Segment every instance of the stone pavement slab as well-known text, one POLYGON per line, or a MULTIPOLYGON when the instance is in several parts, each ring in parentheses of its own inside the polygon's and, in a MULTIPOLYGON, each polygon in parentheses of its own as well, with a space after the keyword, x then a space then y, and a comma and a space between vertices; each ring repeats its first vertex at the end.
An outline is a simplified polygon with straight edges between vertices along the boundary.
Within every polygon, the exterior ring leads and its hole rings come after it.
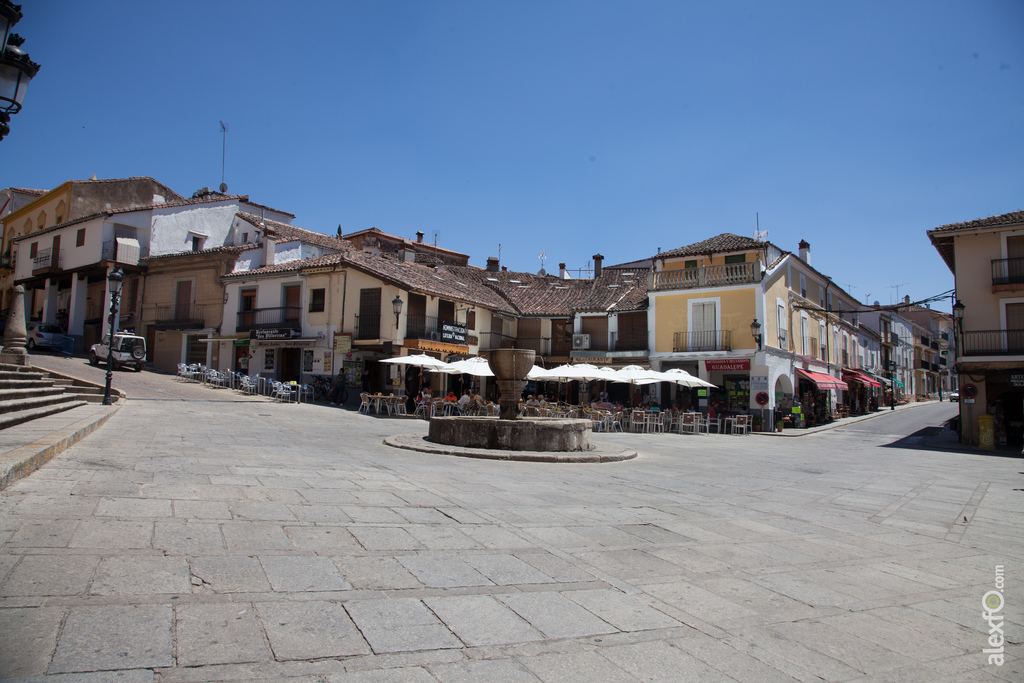
POLYGON ((526 462, 470 459, 387 447, 387 436, 426 431, 421 421, 379 419, 321 407, 191 399, 127 402, 104 426, 0 494, 0 643, 0 670, 55 681, 155 680, 180 683, 203 681, 508 680, 1014 680, 1021 680, 1024 585, 1012 579, 1024 564, 1024 540, 1016 532, 1024 518, 1024 470, 1019 460, 906 445, 905 435, 942 421, 949 405, 920 406, 795 439, 597 433, 597 442, 641 453, 633 460, 601 463, 526 462), (983 655, 989 628, 979 617, 980 597, 993 588, 999 565, 1005 582, 1006 664, 990 667, 983 655))
POLYGON ((71 607, 49 669, 49 673, 60 673, 162 667, 172 666, 173 660, 172 629, 172 609, 170 605, 107 605, 71 607))

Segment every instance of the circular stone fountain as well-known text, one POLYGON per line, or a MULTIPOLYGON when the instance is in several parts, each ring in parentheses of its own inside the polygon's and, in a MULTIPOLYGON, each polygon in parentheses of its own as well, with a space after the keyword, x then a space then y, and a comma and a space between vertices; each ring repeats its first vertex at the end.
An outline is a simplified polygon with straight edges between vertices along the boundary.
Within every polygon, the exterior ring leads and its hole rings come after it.
POLYGON ((482 417, 438 417, 430 420, 427 442, 473 449, 493 449, 505 451, 579 452, 592 451, 591 434, 592 426, 590 420, 549 418, 518 418, 518 402, 526 383, 527 374, 534 364, 535 351, 522 349, 497 349, 489 352, 488 361, 500 392, 500 414, 498 419, 482 417))

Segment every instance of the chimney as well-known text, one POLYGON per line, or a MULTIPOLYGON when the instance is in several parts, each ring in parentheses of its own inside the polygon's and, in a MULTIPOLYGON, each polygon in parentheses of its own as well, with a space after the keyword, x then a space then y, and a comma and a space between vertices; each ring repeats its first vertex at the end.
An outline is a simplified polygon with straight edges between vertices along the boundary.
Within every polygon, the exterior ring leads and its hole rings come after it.
POLYGON ((809 265, 811 265, 810 254, 810 244, 805 240, 801 240, 799 244, 799 250, 798 255, 800 259, 809 265))
POLYGON ((904 302, 905 305, 910 305, 911 302, 910 299, 909 295, 905 295, 904 302))
POLYGON ((275 257, 276 241, 272 238, 268 236, 264 236, 264 266, 270 266, 275 265, 275 257))
POLYGON ((567 279, 566 267, 566 263, 559 263, 559 279, 563 280, 567 279))
POLYGON ((422 231, 417 231, 416 234, 417 238, 417 242, 422 243, 423 243, 425 233, 422 231))
POLYGON ((501 269, 502 272, 507 272, 507 266, 502 266, 501 269))
POLYGON ((415 262, 415 251, 412 249, 406 248, 399 251, 399 258, 402 262, 413 263, 415 262))
POLYGON ((487 259, 486 272, 499 272, 499 259, 496 257, 488 257, 487 259))
POLYGON ((603 255, 597 254, 592 257, 594 261, 594 275, 595 279, 600 277, 602 272, 603 255))

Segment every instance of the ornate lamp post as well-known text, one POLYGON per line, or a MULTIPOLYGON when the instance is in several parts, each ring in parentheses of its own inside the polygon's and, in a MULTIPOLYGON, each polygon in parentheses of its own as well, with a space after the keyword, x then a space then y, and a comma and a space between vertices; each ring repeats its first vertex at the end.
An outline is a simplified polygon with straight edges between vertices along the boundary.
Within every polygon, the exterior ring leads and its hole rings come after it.
POLYGON ((399 319, 403 305, 403 301, 398 294, 392 302, 393 309, 396 319, 396 331, 399 326, 399 319))
POLYGON ((10 115, 20 112, 28 83, 38 72, 40 65, 31 61, 28 54, 20 49, 24 41, 19 35, 10 33, 11 27, 23 17, 19 5, 14 5, 8 0, 0 0, 0 58, 0 139, 4 138, 9 132, 10 115))
POLYGON ((111 298, 110 309, 108 318, 109 328, 108 353, 104 396, 101 405, 111 405, 111 393, 112 371, 114 360, 114 340, 117 329, 117 313, 123 279, 123 272, 119 267, 115 267, 108 275, 108 280, 111 298))
POLYGON ((750 327, 752 335, 756 342, 758 352, 762 349, 761 323, 755 318, 750 327))
POLYGON ((890 405, 892 411, 895 411, 895 399, 896 373, 897 365, 896 361, 890 360, 888 362, 888 366, 891 384, 890 405))

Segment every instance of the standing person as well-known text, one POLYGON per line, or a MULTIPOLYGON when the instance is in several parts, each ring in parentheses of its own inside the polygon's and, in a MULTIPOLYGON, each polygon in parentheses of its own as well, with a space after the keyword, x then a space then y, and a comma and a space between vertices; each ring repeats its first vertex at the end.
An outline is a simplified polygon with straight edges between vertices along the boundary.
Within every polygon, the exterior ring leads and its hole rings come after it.
POLYGON ((364 367, 361 383, 362 391, 364 393, 370 393, 370 372, 368 367, 364 367))
POLYGON ((345 384, 346 380, 345 376, 344 367, 339 368, 338 372, 334 379, 334 388, 330 397, 330 402, 332 406, 343 403, 345 399, 345 384))

